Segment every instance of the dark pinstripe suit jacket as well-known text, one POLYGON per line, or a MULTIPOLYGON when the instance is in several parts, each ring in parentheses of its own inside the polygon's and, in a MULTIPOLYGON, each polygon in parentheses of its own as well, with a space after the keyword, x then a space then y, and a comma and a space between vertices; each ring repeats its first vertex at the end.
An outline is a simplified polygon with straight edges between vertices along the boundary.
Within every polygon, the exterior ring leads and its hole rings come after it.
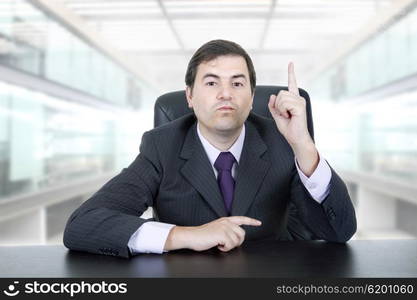
MULTIPOLYGON (((154 207, 155 220, 185 226, 201 225, 227 215, 219 188, 211 165, 197 134, 195 116, 191 114, 147 132, 143 135, 139 154, 130 166, 124 169, 77 209, 68 220, 64 234, 64 243, 69 249, 126 257, 130 255, 127 244, 130 237, 146 220, 138 217, 150 206, 154 207)), ((236 170, 236 183, 232 211, 231 215, 243 215, 262 220, 262 227, 242 226, 246 231, 246 240, 267 239, 291 240, 298 239, 323 239, 328 241, 345 242, 356 232, 356 220, 354 210, 345 185, 332 168, 329 196, 319 205, 309 194, 301 182, 295 167, 293 151, 277 129, 274 121, 251 113, 246 122, 246 133, 241 157, 236 170)))

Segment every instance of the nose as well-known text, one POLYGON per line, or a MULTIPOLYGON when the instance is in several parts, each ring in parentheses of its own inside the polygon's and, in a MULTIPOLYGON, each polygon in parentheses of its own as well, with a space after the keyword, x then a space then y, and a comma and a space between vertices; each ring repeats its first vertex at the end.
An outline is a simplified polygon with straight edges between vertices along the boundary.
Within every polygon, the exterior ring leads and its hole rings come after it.
POLYGON ((224 87, 221 87, 219 92, 218 95, 218 99, 221 100, 231 100, 232 98, 232 93, 231 89, 227 86, 222 86, 224 87))

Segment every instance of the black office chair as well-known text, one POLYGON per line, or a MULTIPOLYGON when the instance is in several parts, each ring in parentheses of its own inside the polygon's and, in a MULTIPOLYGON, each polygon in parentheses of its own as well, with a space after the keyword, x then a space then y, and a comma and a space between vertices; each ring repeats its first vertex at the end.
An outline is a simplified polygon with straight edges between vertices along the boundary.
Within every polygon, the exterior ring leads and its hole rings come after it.
MULTIPOLYGON (((158 97, 155 103, 154 110, 154 128, 193 112, 188 106, 186 98, 185 90, 166 93, 158 97)), ((268 102, 271 94, 276 94, 281 90, 288 90, 288 88, 283 86, 267 86, 259 85, 261 86, 256 86, 252 112, 267 118, 273 118, 268 108, 268 102)), ((308 128, 310 135, 314 140, 314 132, 310 99, 308 94, 304 89, 299 89, 300 95, 306 99, 307 118, 308 128)))

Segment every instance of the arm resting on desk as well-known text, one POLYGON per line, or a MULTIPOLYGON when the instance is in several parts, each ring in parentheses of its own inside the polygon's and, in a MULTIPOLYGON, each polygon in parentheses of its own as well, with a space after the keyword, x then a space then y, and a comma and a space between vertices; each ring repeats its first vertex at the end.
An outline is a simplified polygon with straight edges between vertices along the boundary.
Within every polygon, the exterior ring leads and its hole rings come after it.
POLYGON ((299 240, 309 240, 320 239, 332 242, 345 242, 349 240, 356 231, 356 218, 353 206, 345 184, 334 170, 331 168, 331 179, 329 185, 328 194, 321 204, 315 201, 302 183, 298 174, 293 176, 291 194, 291 200, 289 204, 288 223, 287 229, 290 239, 299 240))
POLYGON ((161 168, 157 163, 156 152, 148 134, 144 133, 142 140, 140 153, 132 164, 108 182, 96 193, 76 210, 69 218, 64 233, 64 245, 69 249, 94 253, 125 257, 130 255, 127 245, 131 237, 141 225, 148 221, 140 217, 149 206, 153 206, 153 201, 160 183, 161 168))

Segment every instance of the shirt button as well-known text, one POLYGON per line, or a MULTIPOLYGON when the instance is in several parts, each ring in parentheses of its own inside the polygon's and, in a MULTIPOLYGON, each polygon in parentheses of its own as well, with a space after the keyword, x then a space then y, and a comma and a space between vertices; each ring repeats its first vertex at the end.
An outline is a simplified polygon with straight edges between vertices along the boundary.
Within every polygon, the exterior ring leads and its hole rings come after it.
POLYGON ((309 186, 309 188, 313 189, 317 187, 317 184, 315 183, 310 183, 309 186))

